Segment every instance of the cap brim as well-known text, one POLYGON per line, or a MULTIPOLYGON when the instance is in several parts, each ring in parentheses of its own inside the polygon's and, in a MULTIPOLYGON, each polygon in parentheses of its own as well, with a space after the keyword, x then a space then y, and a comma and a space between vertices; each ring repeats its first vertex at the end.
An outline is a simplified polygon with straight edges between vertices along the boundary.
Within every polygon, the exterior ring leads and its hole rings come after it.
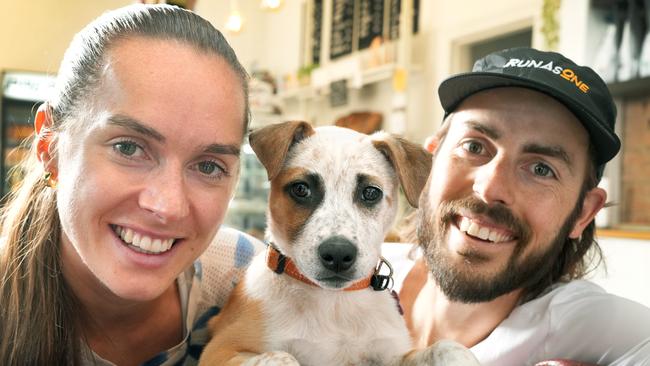
POLYGON ((486 72, 471 72, 450 77, 441 83, 438 90, 440 101, 445 112, 449 113, 456 109, 461 102, 472 94, 488 89, 500 87, 523 87, 539 91, 551 96, 563 104, 576 115, 590 135, 592 141, 596 146, 598 164, 603 164, 615 156, 620 147, 620 140, 603 126, 604 121, 601 121, 579 104, 574 102, 571 97, 545 84, 539 83, 526 78, 505 74, 486 72))

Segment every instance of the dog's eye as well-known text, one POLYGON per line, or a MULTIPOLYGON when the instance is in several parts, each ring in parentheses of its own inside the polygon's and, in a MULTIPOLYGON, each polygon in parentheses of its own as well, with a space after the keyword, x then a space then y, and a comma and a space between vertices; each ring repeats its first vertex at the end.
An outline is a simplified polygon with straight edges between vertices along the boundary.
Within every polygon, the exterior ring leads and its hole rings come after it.
POLYGON ((362 199, 365 201, 370 202, 374 202, 382 198, 382 192, 379 188, 372 186, 368 186, 363 189, 362 194, 362 199))
POLYGON ((292 195, 298 198, 306 198, 310 196, 311 195, 311 191, 309 187, 306 183, 302 182, 297 182, 292 185, 290 190, 292 195))

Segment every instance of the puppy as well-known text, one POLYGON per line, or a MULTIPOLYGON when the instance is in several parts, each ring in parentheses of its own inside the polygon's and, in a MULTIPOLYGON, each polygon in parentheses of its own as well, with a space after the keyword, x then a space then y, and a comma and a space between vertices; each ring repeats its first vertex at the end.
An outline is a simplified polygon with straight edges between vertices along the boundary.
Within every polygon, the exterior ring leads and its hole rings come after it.
POLYGON ((251 133, 250 144, 267 171, 271 186, 268 211, 268 250, 256 257, 224 308, 209 324, 212 337, 201 357, 199 365, 301 365, 305 366, 382 365, 478 365, 468 350, 453 342, 440 343, 422 351, 411 351, 410 338, 396 300, 386 288, 392 279, 378 268, 385 265, 380 253, 381 245, 396 215, 400 182, 409 203, 415 207, 431 167, 431 155, 419 146, 382 132, 368 136, 349 129, 331 126, 314 129, 306 122, 287 122, 262 128, 251 133))

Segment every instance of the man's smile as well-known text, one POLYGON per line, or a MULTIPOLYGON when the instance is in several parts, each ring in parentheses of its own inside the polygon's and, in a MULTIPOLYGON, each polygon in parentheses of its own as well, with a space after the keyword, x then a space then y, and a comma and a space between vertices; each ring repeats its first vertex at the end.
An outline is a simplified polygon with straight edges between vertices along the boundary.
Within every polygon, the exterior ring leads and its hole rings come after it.
POLYGON ((512 241, 516 238, 512 233, 492 227, 482 225, 478 222, 464 216, 460 216, 457 222, 457 225, 460 231, 470 236, 486 241, 494 243, 499 243, 512 241))

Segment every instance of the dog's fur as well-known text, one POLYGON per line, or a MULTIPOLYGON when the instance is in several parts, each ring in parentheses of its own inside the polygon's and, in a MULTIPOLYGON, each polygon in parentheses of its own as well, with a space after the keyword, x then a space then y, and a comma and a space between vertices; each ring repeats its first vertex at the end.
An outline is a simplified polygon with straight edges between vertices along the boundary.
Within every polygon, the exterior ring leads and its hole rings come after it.
POLYGON ((460 345, 446 343, 421 351, 411 352, 410 337, 395 300, 388 291, 375 291, 371 287, 348 292, 342 289, 373 273, 379 261, 381 245, 396 215, 400 182, 409 203, 415 207, 431 167, 431 155, 419 146, 402 139, 383 133, 364 135, 345 128, 325 127, 314 129, 306 122, 287 122, 255 130, 250 137, 251 146, 267 170, 271 186, 268 213, 268 240, 284 255, 292 260, 300 272, 316 285, 310 285, 284 274, 277 274, 267 266, 264 252, 256 257, 221 313, 209 322, 212 339, 206 347, 199 365, 392 365, 473 364, 473 356, 460 345), (335 273, 325 268, 319 255, 319 246, 330 238, 343 238, 357 248, 356 260, 350 269, 335 273), (299 201, 290 191, 297 181, 308 184, 311 199, 299 201), (384 195, 373 203, 363 199, 363 189, 369 186, 380 188, 384 195))

